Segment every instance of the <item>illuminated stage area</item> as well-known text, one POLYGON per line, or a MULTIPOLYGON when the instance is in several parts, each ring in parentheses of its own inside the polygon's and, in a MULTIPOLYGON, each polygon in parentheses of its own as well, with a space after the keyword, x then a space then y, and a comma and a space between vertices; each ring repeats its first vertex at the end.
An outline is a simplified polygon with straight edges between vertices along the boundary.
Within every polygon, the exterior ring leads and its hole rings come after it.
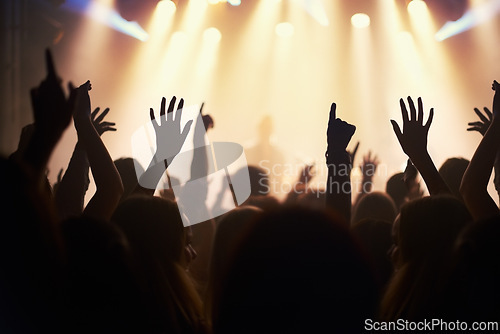
MULTIPOLYGON (((422 96, 426 114, 431 107, 436 110, 427 145, 437 167, 452 155, 470 159, 481 137, 476 133, 466 132, 467 123, 476 120, 473 108, 491 107, 491 82, 500 76, 500 45, 498 41, 500 0, 445 1, 365 0, 240 0, 227 1, 207 0, 77 0, 55 1, 33 0, 2 2, 4 22, 2 96, 2 151, 8 154, 15 149, 22 126, 32 121, 28 93, 44 74, 42 51, 50 46, 63 81, 77 84, 90 80, 92 84, 91 98, 94 107, 110 108, 109 119, 115 122, 118 131, 103 137, 113 159, 131 155, 131 139, 138 126, 149 121, 149 107, 158 108, 161 97, 183 97, 187 106, 205 104, 205 112, 213 116, 216 124, 209 136, 211 141, 233 141, 248 149, 247 157, 252 164, 279 164, 284 177, 295 177, 297 170, 307 163, 315 163, 321 175, 326 145, 326 128, 330 104, 336 101, 338 116, 357 127, 350 149, 359 141, 360 146, 354 166, 361 164, 363 155, 370 151, 377 155, 380 165, 375 180, 375 190, 383 190, 387 177, 404 168, 406 159, 392 130, 390 119, 401 120, 399 98, 422 96), (252 151, 259 143, 259 129, 266 120, 270 123, 269 144, 280 158, 273 161, 252 151)), ((49 178, 54 183, 59 169, 66 166, 76 139, 75 129, 70 128, 52 156, 49 178)))

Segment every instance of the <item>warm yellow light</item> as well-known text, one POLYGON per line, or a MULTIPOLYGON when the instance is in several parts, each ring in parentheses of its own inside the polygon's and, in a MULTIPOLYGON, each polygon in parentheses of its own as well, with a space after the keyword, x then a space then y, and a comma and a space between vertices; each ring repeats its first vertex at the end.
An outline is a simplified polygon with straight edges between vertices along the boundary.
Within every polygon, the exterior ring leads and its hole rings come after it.
POLYGON ((291 23, 287 22, 283 22, 276 25, 275 30, 276 34, 281 37, 289 37, 293 35, 295 30, 293 25, 291 23))
POLYGON ((220 2, 224 2, 220 0, 207 0, 208 4, 214 5, 219 3, 220 2))
POLYGON ((216 28, 212 27, 206 29, 203 34, 203 37, 206 42, 215 43, 216 43, 220 41, 222 36, 221 35, 220 31, 216 28))
POLYGON ((163 0, 159 1, 155 9, 163 15, 172 15, 174 14, 176 10, 176 6, 175 3, 169 0, 163 0))
POLYGON ((407 8, 408 12, 413 15, 417 15, 422 13, 422 12, 427 10, 427 6, 425 2, 422 0, 413 0, 408 4, 407 8))
POLYGON ((370 18, 367 14, 361 13, 355 13, 351 18, 351 22, 354 27, 359 28, 364 28, 369 26, 370 24, 370 18))

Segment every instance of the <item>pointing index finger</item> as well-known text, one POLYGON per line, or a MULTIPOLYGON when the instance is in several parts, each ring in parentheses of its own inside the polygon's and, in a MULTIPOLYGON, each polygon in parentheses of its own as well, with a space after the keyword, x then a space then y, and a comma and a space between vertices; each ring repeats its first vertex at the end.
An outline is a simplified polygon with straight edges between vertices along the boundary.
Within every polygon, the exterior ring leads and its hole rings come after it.
POLYGON ((330 122, 334 121, 336 118, 336 104, 334 103, 331 104, 330 113, 330 122))
POLYGON ((47 73, 47 77, 50 78, 56 79, 57 78, 57 74, 55 68, 52 55, 49 49, 46 49, 45 54, 46 65, 47 73))

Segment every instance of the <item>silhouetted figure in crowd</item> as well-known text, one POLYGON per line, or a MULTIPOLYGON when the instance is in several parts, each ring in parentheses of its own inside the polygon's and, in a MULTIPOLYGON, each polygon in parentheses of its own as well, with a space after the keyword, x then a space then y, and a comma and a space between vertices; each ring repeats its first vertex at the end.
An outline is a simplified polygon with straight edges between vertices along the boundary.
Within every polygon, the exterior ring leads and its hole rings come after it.
POLYGON ((223 290, 219 296, 213 296, 219 311, 213 317, 213 333, 290 333, 357 332, 362 330, 365 318, 374 318, 377 300, 377 288, 370 267, 344 223, 337 218, 321 211, 290 207, 263 215, 255 222, 242 241, 236 252, 227 276, 222 281, 223 290))

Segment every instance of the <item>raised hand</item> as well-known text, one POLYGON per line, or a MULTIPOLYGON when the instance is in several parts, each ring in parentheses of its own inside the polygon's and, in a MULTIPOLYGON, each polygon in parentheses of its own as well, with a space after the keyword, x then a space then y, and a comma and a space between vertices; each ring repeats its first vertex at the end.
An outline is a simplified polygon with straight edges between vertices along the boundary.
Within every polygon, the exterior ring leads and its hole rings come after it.
POLYGON ((78 132, 80 127, 90 125, 92 124, 91 115, 91 110, 90 97, 88 93, 92 88, 89 80, 83 84, 76 88, 75 89, 71 81, 68 85, 71 92, 71 99, 73 107, 73 115, 75 126, 78 132))
POLYGON ((495 93, 493 101, 493 115, 496 116, 499 114, 500 114, 500 85, 495 79, 492 85, 492 89, 496 92, 495 93))
POLYGON ((412 98, 408 96, 408 103, 410 110, 410 117, 408 117, 408 112, 403 99, 400 99, 400 104, 403 121, 403 132, 395 121, 391 120, 392 125, 395 133, 403 150, 412 160, 427 153, 427 138, 429 129, 432 122, 434 111, 432 107, 430 110, 427 122, 423 125, 423 105, 420 96, 418 99, 418 114, 412 98))
POLYGON ((368 151, 368 152, 363 158, 363 162, 361 166, 362 173, 364 178, 372 178, 376 171, 379 161, 376 155, 372 155, 372 151, 368 151))
POLYGON ((117 125, 113 122, 107 122, 103 121, 105 116, 107 115, 110 109, 108 108, 104 109, 101 114, 97 116, 101 108, 97 107, 91 114, 91 119, 94 126, 96 130, 100 137, 104 132, 111 131, 116 131, 115 125, 117 125))
POLYGON ((351 156, 347 153, 346 149, 356 129, 356 127, 336 117, 336 104, 332 103, 330 110, 327 134, 327 150, 326 155, 328 174, 326 193, 326 206, 339 214, 343 219, 346 224, 349 224, 351 212, 351 192, 350 173, 352 166, 351 156))
POLYGON ((336 117, 336 104, 332 103, 330 110, 329 120, 327 132, 327 140, 328 146, 327 151, 328 155, 335 152, 345 152, 348 145, 354 133, 355 133, 356 127, 336 117))
POLYGON ((476 131, 480 133, 484 136, 491 123, 492 119, 492 112, 486 107, 482 108, 484 109, 485 115, 481 113, 481 112, 478 108, 474 108, 475 113, 476 113, 480 120, 475 122, 470 122, 468 123, 469 127, 466 131, 476 131))
POLYGON ((351 163, 354 164, 355 158, 360 144, 359 140, 356 145, 352 151, 349 150, 347 151, 350 156, 351 160, 351 163))
POLYGON ((180 123, 184 101, 182 98, 177 107, 174 120, 174 113, 173 113, 176 100, 175 95, 170 101, 167 112, 165 110, 166 104, 166 100, 163 96, 161 103, 160 112, 160 120, 159 124, 156 120, 153 108, 150 108, 150 116, 153 127, 155 129, 156 137, 157 150, 155 154, 156 163, 165 159, 169 165, 173 159, 180 151, 192 124, 192 120, 187 122, 182 131, 180 128, 180 123))
POLYGON ((210 114, 203 115, 204 101, 201 105, 200 110, 200 114, 202 115, 202 119, 204 124, 204 126, 207 131, 212 128, 214 127, 214 121, 210 114))
POLYGON ((47 71, 47 76, 38 87, 34 88, 30 91, 34 120, 34 126, 33 135, 25 151, 20 158, 36 170, 40 177, 56 144, 71 121, 71 113, 72 109, 68 100, 63 91, 60 80, 57 74, 50 51, 47 49, 45 53, 45 59, 47 71))
POLYGON ((71 110, 68 105, 68 102, 61 85, 61 81, 57 75, 50 50, 46 49, 45 57, 47 72, 47 77, 43 80, 39 86, 31 90, 31 98, 34 116, 36 131, 42 132, 47 139, 57 140, 69 124, 71 120, 71 110))
POLYGON ((299 179, 298 179, 297 183, 301 185, 307 185, 312 178, 315 174, 314 167, 315 169, 315 164, 313 163, 311 164, 307 164, 302 170, 299 175, 299 179))

